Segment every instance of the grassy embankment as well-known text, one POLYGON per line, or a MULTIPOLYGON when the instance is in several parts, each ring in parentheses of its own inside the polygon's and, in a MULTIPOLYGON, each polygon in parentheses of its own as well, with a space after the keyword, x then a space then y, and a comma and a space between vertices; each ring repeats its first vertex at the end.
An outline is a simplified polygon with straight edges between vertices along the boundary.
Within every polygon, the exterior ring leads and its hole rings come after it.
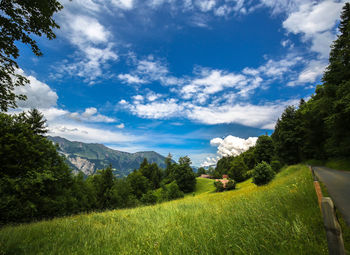
POLYGON ((212 193, 207 189, 212 189, 211 180, 199 179, 195 196, 188 196, 182 199, 152 206, 81 215, 22 225, 5 227, 0 230, 0 253, 7 254, 327 254, 327 247, 325 235, 310 172, 306 166, 298 165, 283 170, 268 186, 257 187, 249 180, 236 186, 237 190, 221 193, 212 193))

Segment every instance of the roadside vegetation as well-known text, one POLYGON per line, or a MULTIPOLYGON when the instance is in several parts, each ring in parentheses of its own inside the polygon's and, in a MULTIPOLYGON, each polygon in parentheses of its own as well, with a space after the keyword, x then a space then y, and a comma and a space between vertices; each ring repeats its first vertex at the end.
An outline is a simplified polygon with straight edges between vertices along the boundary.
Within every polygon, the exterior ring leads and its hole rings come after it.
POLYGON ((277 174, 275 179, 267 185, 257 187, 250 179, 237 185, 237 189, 221 193, 212 193, 213 184, 208 185, 211 180, 199 180, 196 187, 197 195, 173 201, 155 205, 130 209, 117 210, 100 213, 92 213, 16 226, 5 226, 0 231, 0 254, 81 254, 138 254, 320 254, 327 254, 327 243, 313 186, 311 173, 305 165, 294 165, 277 174), (204 187, 209 188, 206 192, 204 187))

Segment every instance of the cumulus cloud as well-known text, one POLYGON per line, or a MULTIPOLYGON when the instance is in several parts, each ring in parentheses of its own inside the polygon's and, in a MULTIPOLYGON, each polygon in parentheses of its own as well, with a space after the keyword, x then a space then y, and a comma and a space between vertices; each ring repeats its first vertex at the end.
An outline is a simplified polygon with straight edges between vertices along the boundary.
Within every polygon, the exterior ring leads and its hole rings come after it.
POLYGON ((214 138, 210 140, 210 145, 216 147, 217 147, 217 156, 215 157, 207 157, 200 166, 204 167, 215 166, 217 162, 220 158, 230 156, 237 156, 246 151, 251 147, 255 145, 258 138, 259 137, 250 137, 246 139, 230 135, 224 138, 214 138))
POLYGON ((254 146, 258 138, 259 137, 249 137, 248 139, 244 139, 230 135, 223 139, 221 138, 214 138, 210 141, 210 145, 218 147, 218 152, 217 150, 218 155, 222 157, 229 156, 237 156, 246 151, 251 147, 254 146))
POLYGON ((49 108, 55 106, 57 103, 58 97, 56 92, 51 89, 48 85, 38 80, 33 76, 29 75, 29 76, 25 74, 23 70, 19 69, 17 72, 22 75, 27 77, 31 83, 25 86, 16 87, 14 91, 16 95, 17 94, 23 94, 27 96, 27 100, 24 101, 20 100, 17 101, 18 106, 22 108, 49 108))

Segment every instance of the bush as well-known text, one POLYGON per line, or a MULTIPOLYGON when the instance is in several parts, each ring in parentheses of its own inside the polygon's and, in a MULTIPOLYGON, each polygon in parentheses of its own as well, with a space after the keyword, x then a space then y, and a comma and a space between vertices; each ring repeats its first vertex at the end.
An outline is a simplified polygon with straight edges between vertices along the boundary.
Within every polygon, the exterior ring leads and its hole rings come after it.
POLYGON ((282 167, 282 166, 281 162, 277 160, 273 160, 272 162, 271 160, 271 168, 277 173, 279 172, 282 167))
POLYGON ((246 180, 252 177, 254 172, 254 169, 247 171, 244 175, 244 177, 246 180))
POLYGON ((184 196, 184 192, 182 192, 176 182, 177 181, 174 181, 166 185, 162 186, 161 191, 156 193, 157 198, 158 202, 168 201, 173 200, 179 198, 183 198, 184 196))
POLYGON ((154 193, 154 192, 150 190, 151 191, 149 191, 145 194, 143 194, 140 201, 144 204, 155 204, 157 201, 157 197, 154 193))
POLYGON ((230 181, 226 184, 226 188, 224 189, 228 190, 232 190, 235 189, 236 185, 235 181, 233 180, 228 180, 230 181))
POLYGON ((254 183, 259 186, 262 185, 264 185, 268 183, 274 178, 275 174, 275 173, 271 167, 270 165, 263 161, 264 162, 259 163, 254 169, 253 178, 253 183, 254 183))
POLYGON ((216 192, 220 192, 224 191, 224 189, 223 185, 220 181, 216 181, 215 180, 214 185, 216 189, 216 192))
POLYGON ((174 200, 172 199, 182 198, 184 197, 184 193, 181 191, 179 187, 175 181, 174 181, 168 185, 167 188, 167 196, 168 200, 174 200))

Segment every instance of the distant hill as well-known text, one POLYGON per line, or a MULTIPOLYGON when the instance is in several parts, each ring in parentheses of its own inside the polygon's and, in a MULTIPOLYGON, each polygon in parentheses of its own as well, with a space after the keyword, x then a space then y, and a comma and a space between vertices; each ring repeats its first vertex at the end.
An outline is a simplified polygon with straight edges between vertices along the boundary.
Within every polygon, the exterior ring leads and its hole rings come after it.
POLYGON ((101 144, 93 143, 87 143, 71 141, 61 137, 54 137, 48 136, 47 138, 59 146, 59 152, 66 156, 67 162, 75 172, 80 171, 86 175, 90 175, 96 172, 96 170, 104 168, 111 164, 113 169, 114 174, 118 177, 122 177, 126 176, 135 169, 138 168, 145 157, 150 163, 156 162, 160 167, 165 168, 165 157, 153 151, 148 151, 132 153, 125 152, 111 149, 101 144))

